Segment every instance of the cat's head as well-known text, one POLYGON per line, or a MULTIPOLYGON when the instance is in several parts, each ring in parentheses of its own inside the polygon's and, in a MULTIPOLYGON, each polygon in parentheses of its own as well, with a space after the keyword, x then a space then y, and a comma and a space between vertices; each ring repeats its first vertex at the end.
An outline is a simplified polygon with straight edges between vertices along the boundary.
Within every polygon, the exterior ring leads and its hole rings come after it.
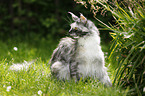
POLYGON ((91 34, 95 34, 99 35, 99 32, 97 28, 93 22, 89 20, 87 20, 87 18, 83 16, 84 15, 80 13, 80 17, 78 17, 71 12, 69 12, 71 15, 74 22, 71 24, 70 25, 71 27, 69 31, 69 34, 74 37, 80 37, 89 36, 91 34))

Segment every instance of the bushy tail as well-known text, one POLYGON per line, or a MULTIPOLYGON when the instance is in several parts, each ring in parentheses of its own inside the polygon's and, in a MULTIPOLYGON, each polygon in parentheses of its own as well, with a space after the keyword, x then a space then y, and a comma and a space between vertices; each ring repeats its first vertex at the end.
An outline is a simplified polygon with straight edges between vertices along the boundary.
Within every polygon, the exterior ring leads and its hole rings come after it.
POLYGON ((34 62, 35 60, 31 61, 28 61, 30 62, 25 61, 22 63, 17 63, 15 64, 14 62, 14 64, 10 66, 9 70, 18 71, 23 70, 27 71, 34 62))

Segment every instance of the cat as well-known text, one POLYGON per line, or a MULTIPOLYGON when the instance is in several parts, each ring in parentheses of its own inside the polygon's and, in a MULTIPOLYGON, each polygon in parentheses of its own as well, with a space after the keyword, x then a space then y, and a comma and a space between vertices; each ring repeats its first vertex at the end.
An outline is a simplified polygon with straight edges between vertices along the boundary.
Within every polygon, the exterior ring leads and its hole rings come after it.
POLYGON ((107 86, 111 86, 112 85, 109 77, 107 72, 107 68, 105 67, 104 54, 101 49, 100 43, 100 39, 99 32, 97 28, 93 22, 89 20, 80 13, 80 18, 75 15, 71 12, 68 13, 71 14, 73 20, 74 22, 69 26, 71 27, 69 31, 70 36, 65 38, 62 38, 60 41, 58 46, 54 51, 50 60, 50 66, 51 72, 53 76, 60 80, 69 80, 73 79, 76 81, 80 80, 80 78, 84 79, 89 78, 97 79, 98 80, 107 86))

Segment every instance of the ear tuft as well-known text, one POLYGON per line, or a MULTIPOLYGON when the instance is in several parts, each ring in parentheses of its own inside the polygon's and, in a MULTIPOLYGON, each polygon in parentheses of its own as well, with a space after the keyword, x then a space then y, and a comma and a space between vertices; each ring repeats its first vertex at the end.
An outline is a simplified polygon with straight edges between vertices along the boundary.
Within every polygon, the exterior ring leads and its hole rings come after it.
POLYGON ((71 12, 67 12, 70 14, 71 14, 73 20, 77 22, 79 22, 80 19, 75 15, 71 12))
POLYGON ((84 14, 80 13, 80 21, 84 24, 88 23, 87 22, 87 18, 82 15, 84 14))

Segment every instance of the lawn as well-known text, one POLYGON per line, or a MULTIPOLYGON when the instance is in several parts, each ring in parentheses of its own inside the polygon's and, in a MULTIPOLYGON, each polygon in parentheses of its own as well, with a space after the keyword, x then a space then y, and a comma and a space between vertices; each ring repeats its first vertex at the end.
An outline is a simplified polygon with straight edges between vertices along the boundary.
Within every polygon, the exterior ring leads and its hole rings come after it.
MULTIPOLYGON (((28 40, 24 41, 12 40, 10 39, 4 42, 0 41, 0 96, 40 96, 81 96, 79 95, 88 96, 126 96, 127 92, 127 89, 122 89, 116 86, 108 87, 108 88, 99 83, 95 80, 91 80, 91 79, 86 82, 80 81, 76 83, 72 81, 65 81, 67 82, 58 81, 55 79, 51 78, 50 69, 48 63, 51 56, 52 52, 57 45, 58 41, 59 40, 51 40, 42 38, 41 40, 34 40, 30 41, 28 40), (29 66, 29 68, 21 70, 22 71, 13 71, 9 69, 12 64, 15 63, 23 63, 27 61, 29 64, 29 61, 34 61, 34 63, 29 66)), ((108 67, 109 75, 110 76, 112 81, 113 81, 114 75, 115 70, 109 66, 109 62, 105 62, 108 67)), ((108 49, 106 45, 102 45, 102 49, 105 51, 109 51, 106 49, 108 49)))

